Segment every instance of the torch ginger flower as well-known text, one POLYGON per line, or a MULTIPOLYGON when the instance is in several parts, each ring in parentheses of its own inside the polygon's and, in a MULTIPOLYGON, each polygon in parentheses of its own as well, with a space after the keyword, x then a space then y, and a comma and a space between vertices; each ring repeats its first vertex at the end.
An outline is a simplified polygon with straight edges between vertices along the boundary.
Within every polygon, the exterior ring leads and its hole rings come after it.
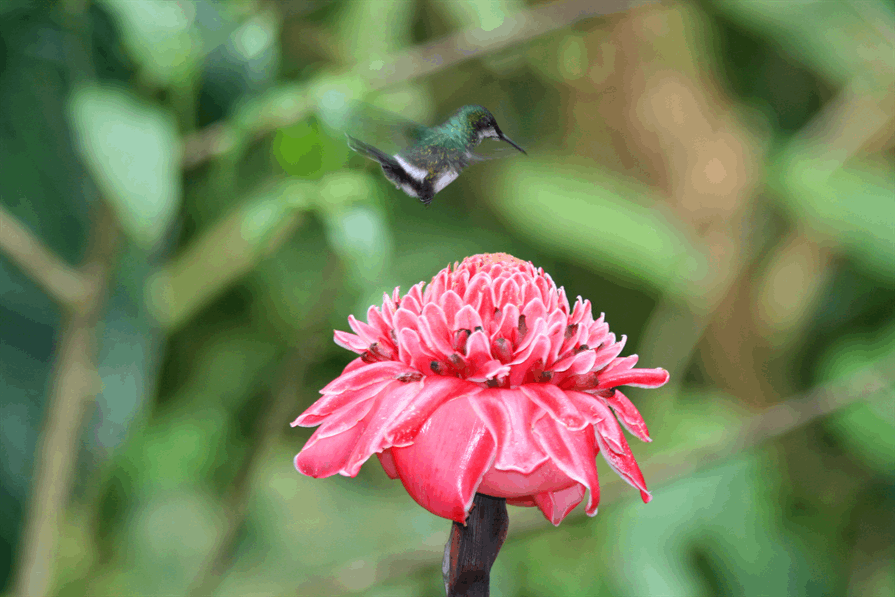
POLYGON ((504 499, 516 506, 537 506, 555 526, 590 492, 585 512, 592 517, 597 512, 599 489, 595 458, 598 452, 623 479, 638 489, 645 503, 652 498, 616 418, 637 438, 651 442, 642 416, 617 386, 660 387, 670 378, 665 369, 634 369, 638 356, 620 357, 626 337, 618 341, 602 318, 593 319, 590 302, 579 298, 571 309, 564 291, 542 270, 507 254, 476 255, 439 272, 428 286, 420 282, 401 298, 397 287, 390 298, 386 293, 382 308, 369 307, 366 324, 348 316, 353 334, 336 330, 334 342, 361 355, 320 392, 324 395, 291 425, 320 426, 294 460, 299 472, 319 479, 338 473, 352 478, 374 452, 390 478, 399 478, 415 501, 438 516, 464 523, 476 492, 504 499))

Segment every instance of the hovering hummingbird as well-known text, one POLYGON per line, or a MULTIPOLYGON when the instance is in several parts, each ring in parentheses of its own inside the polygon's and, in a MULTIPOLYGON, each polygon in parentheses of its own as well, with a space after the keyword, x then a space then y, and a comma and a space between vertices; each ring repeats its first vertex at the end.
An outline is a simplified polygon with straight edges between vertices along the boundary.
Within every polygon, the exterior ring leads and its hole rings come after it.
POLYGON ((506 142, 522 153, 528 155, 523 149, 503 134, 490 111, 479 105, 465 105, 443 124, 430 128, 417 125, 414 131, 414 143, 393 156, 348 135, 348 144, 351 149, 380 164, 385 175, 395 186, 428 206, 435 195, 458 177, 461 171, 472 162, 486 159, 488 157, 472 152, 485 138, 492 138, 506 142))

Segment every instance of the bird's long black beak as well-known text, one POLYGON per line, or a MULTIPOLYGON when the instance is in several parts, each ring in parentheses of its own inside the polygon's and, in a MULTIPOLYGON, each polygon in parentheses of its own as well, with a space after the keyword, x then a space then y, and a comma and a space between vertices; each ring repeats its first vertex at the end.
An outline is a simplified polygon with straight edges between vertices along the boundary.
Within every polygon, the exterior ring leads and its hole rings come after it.
POLYGON ((527 155, 527 152, 506 136, 500 131, 498 132, 499 139, 508 143, 525 155, 527 155))

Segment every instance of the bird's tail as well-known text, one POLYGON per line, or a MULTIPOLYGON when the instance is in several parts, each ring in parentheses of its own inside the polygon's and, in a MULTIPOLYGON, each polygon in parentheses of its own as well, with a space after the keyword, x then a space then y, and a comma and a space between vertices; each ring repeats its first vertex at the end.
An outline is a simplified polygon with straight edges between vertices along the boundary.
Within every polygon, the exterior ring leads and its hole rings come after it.
POLYGON ((367 158, 378 162, 384 166, 395 168, 399 166, 395 159, 391 156, 374 147, 346 134, 348 140, 348 144, 350 148, 367 158))

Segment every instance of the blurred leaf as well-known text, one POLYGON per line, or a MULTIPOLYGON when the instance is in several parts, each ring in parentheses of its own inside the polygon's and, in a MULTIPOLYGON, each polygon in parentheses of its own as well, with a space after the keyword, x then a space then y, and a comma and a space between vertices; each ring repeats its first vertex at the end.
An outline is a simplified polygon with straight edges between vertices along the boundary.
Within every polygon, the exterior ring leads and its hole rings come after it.
POLYGON ((70 115, 81 155, 106 199, 113 207, 124 229, 139 245, 150 248, 156 245, 168 230, 177 212, 181 200, 179 178, 178 139, 174 120, 162 110, 140 102, 129 93, 115 88, 85 87, 75 92, 71 98, 70 115))
POLYGON ((879 273, 889 278, 895 277, 895 210, 892 203, 895 196, 895 183, 890 164, 854 159, 841 166, 834 156, 824 156, 821 148, 806 150, 795 148, 776 162, 777 170, 770 182, 777 185, 789 207, 797 218, 823 234, 832 236, 845 245, 848 251, 879 273))
MULTIPOLYGON (((856 405, 832 418, 830 424, 835 433, 846 443, 851 450, 863 458, 869 465, 882 474, 891 476, 895 471, 892 466, 895 461, 895 410, 892 405, 895 398, 895 387, 890 387, 889 399, 856 405)), ((859 335, 845 336, 828 348, 821 360, 820 367, 828 380, 847 376, 876 363, 891 362, 895 352, 895 324, 869 337, 859 335)))
POLYGON ((829 578, 818 567, 804 547, 785 535, 777 519, 780 508, 774 494, 774 479, 761 457, 746 455, 654 491, 654 500, 648 505, 631 502, 619 516, 607 520, 600 533, 613 537, 613 548, 609 565, 615 585, 631 595, 763 595, 772 587, 778 594, 827 595, 832 588, 829 578))
POLYGON ((829 2, 825 0, 722 0, 714 3, 717 7, 741 23, 772 37, 788 51, 810 63, 812 67, 838 82, 843 82, 857 76, 873 85, 891 78, 892 70, 895 66, 895 55, 891 41, 893 33, 892 8, 877 0, 870 0, 829 2))
POLYGON ((190 5, 162 0, 100 0, 116 18, 122 30, 124 43, 136 60, 140 63, 149 82, 158 87, 166 86, 176 79, 181 79, 194 68, 200 46, 191 31, 193 9, 190 5))
POLYGON ((261 258, 280 245, 284 239, 298 224, 298 215, 308 204, 315 192, 314 184, 303 181, 288 180, 275 183, 260 191, 190 244, 178 258, 149 280, 146 291, 150 312, 167 327, 176 327, 241 276, 250 271, 261 258))
POLYGON ((506 222, 546 249, 558 252, 592 269, 609 268, 628 278, 633 278, 684 298, 698 291, 692 287, 709 275, 707 260, 671 222, 657 210, 637 205, 638 201, 656 201, 647 189, 635 183, 602 173, 592 167, 578 167, 568 161, 553 163, 543 160, 515 160, 496 176, 493 189, 501 191, 494 196, 495 207, 506 222))

